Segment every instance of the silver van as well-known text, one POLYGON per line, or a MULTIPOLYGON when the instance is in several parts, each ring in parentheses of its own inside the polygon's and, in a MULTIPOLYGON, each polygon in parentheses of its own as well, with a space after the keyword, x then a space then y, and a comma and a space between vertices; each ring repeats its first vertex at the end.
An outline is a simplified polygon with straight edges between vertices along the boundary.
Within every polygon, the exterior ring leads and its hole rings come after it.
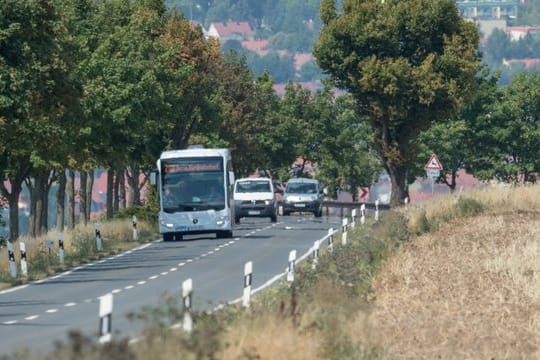
POLYGON ((285 190, 282 203, 283 209, 283 215, 288 215, 292 212, 311 212, 317 217, 322 216, 323 186, 317 179, 299 178, 291 178, 286 184, 285 190))

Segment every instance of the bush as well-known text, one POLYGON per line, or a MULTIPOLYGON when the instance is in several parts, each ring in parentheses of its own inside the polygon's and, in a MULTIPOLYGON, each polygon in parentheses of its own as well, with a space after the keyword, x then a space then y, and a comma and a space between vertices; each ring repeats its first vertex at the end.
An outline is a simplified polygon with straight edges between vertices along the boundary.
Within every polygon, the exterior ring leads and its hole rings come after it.
POLYGON ((479 214, 485 210, 485 206, 477 200, 470 198, 459 198, 459 199, 456 205, 456 211, 458 216, 466 217, 470 216, 474 216, 479 214))

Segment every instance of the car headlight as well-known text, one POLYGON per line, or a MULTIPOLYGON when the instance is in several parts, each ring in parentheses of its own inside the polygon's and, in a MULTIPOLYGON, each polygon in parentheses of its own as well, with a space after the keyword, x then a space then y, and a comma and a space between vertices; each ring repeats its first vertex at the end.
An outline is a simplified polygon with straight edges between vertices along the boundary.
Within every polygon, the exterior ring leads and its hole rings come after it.
POLYGON ((265 205, 271 205, 272 204, 272 200, 265 200, 265 205))

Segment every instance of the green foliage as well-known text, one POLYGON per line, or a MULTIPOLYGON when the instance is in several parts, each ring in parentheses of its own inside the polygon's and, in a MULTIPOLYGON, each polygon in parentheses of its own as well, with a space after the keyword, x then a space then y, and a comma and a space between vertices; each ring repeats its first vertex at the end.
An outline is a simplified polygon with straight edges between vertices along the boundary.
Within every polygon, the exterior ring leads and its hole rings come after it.
POLYGON ((441 1, 417 0, 404 2, 394 1, 382 2, 373 0, 364 2, 344 1, 343 12, 334 17, 330 2, 324 3, 326 21, 313 51, 319 65, 325 73, 329 74, 335 85, 350 92, 356 100, 358 116, 367 116, 371 127, 376 151, 392 180, 392 205, 399 205, 407 195, 406 186, 407 171, 414 161, 416 153, 414 145, 418 133, 427 129, 432 123, 444 120, 457 111, 459 104, 468 102, 475 89, 475 75, 479 67, 479 56, 477 52, 478 34, 475 26, 460 17, 455 2, 450 0, 441 1))
POLYGON ((456 206, 456 210, 457 216, 462 217, 468 217, 475 216, 481 213, 485 210, 485 206, 480 202, 472 198, 468 198, 460 197, 457 202, 456 206))

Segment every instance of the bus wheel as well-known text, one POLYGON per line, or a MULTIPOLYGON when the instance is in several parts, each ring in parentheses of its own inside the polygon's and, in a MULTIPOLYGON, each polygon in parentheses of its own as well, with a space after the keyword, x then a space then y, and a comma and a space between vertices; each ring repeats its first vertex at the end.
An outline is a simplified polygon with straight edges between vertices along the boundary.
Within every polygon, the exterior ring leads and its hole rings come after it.
POLYGON ((216 233, 216 238, 232 238, 233 236, 232 231, 220 231, 216 233))
POLYGON ((170 233, 164 233, 163 236, 163 240, 164 242, 173 241, 173 239, 174 235, 170 233))

